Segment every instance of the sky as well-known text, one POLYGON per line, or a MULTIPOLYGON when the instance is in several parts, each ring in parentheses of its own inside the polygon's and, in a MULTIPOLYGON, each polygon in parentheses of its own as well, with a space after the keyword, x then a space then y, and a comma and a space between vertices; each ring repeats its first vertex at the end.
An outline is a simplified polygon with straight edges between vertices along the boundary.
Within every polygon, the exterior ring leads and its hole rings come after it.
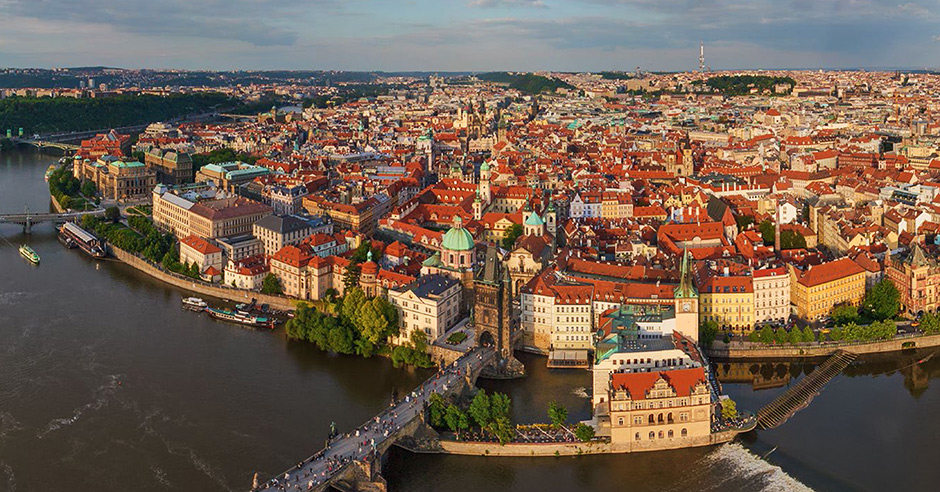
POLYGON ((352 70, 423 71, 555 70, 560 71, 635 70, 690 70, 698 67, 699 43, 705 42, 706 64, 714 69, 807 68, 940 68, 940 0, 521 0, 0 0, 0 67, 59 67, 101 65, 127 68, 352 70))

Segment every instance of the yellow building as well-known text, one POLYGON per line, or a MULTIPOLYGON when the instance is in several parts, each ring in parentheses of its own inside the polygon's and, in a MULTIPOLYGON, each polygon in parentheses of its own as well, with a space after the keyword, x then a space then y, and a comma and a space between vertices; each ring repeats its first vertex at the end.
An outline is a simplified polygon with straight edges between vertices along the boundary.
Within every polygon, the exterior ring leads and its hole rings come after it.
POLYGON ((710 321, 717 323, 720 330, 741 334, 746 334, 752 331, 756 323, 754 286, 750 268, 745 265, 723 260, 697 263, 695 269, 695 278, 699 293, 700 308, 699 313, 699 322, 710 321))
POLYGON ((852 260, 847 257, 827 263, 808 267, 805 271, 799 271, 790 265, 791 285, 791 302, 796 308, 796 316, 808 321, 812 321, 829 314, 834 305, 845 303, 857 305, 861 302, 865 295, 866 276, 865 270, 852 260))
POLYGON ((624 372, 611 374, 608 392, 611 438, 611 444, 615 446, 629 446, 631 450, 668 449, 707 444, 710 438, 712 411, 710 392, 703 367, 650 372, 624 372))

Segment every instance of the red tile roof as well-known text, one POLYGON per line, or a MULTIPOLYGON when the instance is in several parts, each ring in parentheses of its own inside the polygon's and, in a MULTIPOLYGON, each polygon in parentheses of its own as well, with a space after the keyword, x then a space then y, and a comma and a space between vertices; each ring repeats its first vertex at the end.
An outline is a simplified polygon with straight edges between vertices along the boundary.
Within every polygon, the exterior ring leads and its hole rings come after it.
POLYGON ((611 374, 611 384, 614 389, 626 389, 632 400, 641 400, 646 399, 647 394, 654 386, 657 381, 662 378, 672 387, 678 397, 690 396, 694 387, 701 383, 706 383, 704 368, 679 369, 670 371, 654 372, 620 373, 611 374))

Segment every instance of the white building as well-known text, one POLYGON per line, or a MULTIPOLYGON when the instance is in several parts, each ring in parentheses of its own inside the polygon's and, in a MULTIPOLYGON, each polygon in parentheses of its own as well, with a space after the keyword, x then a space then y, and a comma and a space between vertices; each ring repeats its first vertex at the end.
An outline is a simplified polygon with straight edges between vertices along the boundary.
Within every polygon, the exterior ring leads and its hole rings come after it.
POLYGON ((419 330, 425 333, 430 343, 439 338, 454 326, 458 320, 460 291, 462 287, 458 281, 448 276, 437 274, 430 274, 422 276, 410 284, 400 289, 388 289, 388 299, 399 310, 400 326, 400 334, 393 342, 399 344, 408 343, 413 331, 419 330))

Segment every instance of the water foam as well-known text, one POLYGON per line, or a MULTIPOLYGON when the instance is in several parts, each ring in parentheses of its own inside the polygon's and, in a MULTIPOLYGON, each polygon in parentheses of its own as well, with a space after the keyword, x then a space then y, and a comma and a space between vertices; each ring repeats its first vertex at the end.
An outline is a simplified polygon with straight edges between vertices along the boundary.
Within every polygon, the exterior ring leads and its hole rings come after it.
POLYGON ((106 382, 95 390, 92 401, 73 410, 71 417, 53 419, 49 422, 44 430, 37 435, 40 440, 50 433, 60 429, 74 424, 88 411, 93 411, 98 410, 105 406, 113 397, 121 385, 121 375, 110 375, 106 377, 106 382))
POLYGON ((696 471, 686 476, 668 490, 676 492, 690 490, 709 491, 742 490, 768 492, 812 492, 812 489, 790 476, 780 468, 760 458, 738 443, 729 443, 715 449, 700 459, 690 468, 696 471))
POLYGON ((572 394, 578 397, 583 398, 590 398, 590 396, 587 392, 587 388, 585 387, 579 387, 572 390, 572 394))

